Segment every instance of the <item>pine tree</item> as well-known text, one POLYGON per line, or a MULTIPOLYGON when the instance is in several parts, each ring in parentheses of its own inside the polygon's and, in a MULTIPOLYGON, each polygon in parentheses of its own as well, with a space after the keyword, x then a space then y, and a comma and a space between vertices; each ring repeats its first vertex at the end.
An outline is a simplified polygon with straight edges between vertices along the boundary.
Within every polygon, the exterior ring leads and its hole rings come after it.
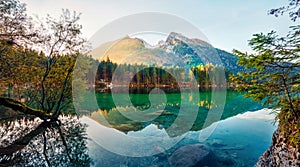
POLYGON ((247 72, 239 72, 237 76, 231 76, 231 80, 236 86, 237 90, 246 92, 245 96, 250 97, 258 101, 263 101, 265 105, 270 105, 275 108, 281 108, 281 111, 277 117, 280 121, 279 128, 288 140, 288 143, 300 147, 300 142, 299 138, 300 134, 300 97, 299 99, 300 91, 300 25, 296 26, 292 26, 290 32, 284 37, 280 37, 273 31, 267 34, 255 34, 253 38, 250 40, 249 44, 256 53, 251 54, 243 53, 236 50, 235 54, 239 56, 239 64, 245 66, 247 72))

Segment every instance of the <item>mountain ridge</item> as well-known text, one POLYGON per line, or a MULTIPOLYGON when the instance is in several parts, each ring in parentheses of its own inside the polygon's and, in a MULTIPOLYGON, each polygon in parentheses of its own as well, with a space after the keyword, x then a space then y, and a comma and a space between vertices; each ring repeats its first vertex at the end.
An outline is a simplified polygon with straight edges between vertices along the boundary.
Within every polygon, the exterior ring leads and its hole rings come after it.
POLYGON ((242 67, 237 65, 238 57, 235 55, 220 49, 212 47, 209 43, 200 39, 193 38, 189 38, 181 34, 175 32, 171 32, 165 41, 161 41, 154 47, 150 46, 147 42, 142 39, 138 38, 131 38, 127 36, 119 40, 110 42, 100 46, 92 51, 90 54, 95 58, 101 60, 99 61, 106 60, 108 56, 111 61, 118 64, 144 64, 160 66, 174 66, 185 67, 190 68, 208 64, 216 65, 225 67, 227 69, 232 73, 236 73, 240 71, 244 71, 242 67))

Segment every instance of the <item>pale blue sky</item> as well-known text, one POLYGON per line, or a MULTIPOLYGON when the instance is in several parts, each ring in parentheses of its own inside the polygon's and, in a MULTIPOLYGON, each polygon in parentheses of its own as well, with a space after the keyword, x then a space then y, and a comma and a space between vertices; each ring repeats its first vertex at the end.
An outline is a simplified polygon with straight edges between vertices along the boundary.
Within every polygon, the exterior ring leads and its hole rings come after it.
POLYGON ((267 11, 272 8, 282 6, 287 4, 288 0, 247 0, 249 1, 241 0, 181 0, 183 1, 175 0, 103 0, 41 0, 21 0, 21 2, 25 2, 29 13, 34 13, 44 17, 46 13, 57 15, 60 13, 62 8, 66 8, 77 11, 82 13, 81 20, 83 27, 83 34, 88 38, 92 36, 99 29, 110 22, 120 17, 141 12, 162 12, 176 15, 190 22, 199 28, 206 36, 213 46, 228 51, 232 51, 232 49, 236 49, 244 51, 250 51, 247 42, 252 36, 252 34, 262 32, 266 33, 272 30, 276 30, 282 35, 286 34, 290 25, 300 24, 290 21, 287 15, 278 18, 267 15, 267 11))

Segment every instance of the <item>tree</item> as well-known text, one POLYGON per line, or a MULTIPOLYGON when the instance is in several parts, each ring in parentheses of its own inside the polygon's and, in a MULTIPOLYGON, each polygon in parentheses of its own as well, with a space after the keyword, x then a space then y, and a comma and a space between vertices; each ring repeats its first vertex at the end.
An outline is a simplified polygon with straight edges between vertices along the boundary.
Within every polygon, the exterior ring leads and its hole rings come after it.
POLYGON ((32 31, 32 26, 31 18, 27 16, 26 11, 26 5, 23 3, 21 3, 17 0, 1 0, 0 3, 0 40, 3 42, 7 42, 7 44, 16 44, 20 45, 21 44, 25 44, 27 40, 28 40, 37 34, 35 31, 32 31))
POLYGON ((26 76, 30 73, 35 73, 34 68, 27 68, 28 62, 30 62, 31 66, 35 67, 37 66, 36 61, 32 60, 33 56, 38 54, 34 51, 26 48, 27 43, 29 43, 30 39, 34 37, 36 33, 32 28, 31 18, 27 16, 26 12, 25 4, 21 3, 17 0, 1 0, 0 3, 0 55, 1 67, 0 73, 1 81, 2 85, 8 88, 7 92, 8 96, 13 96, 13 89, 15 89, 15 92, 19 94, 19 98, 22 96, 20 95, 22 87, 20 83, 28 84, 28 77, 17 77, 18 73, 21 76, 26 76))
POLYGON ((54 118, 58 116, 60 112, 62 104, 66 94, 68 84, 70 80, 74 65, 75 61, 72 61, 72 57, 76 58, 83 48, 85 43, 85 39, 81 37, 81 30, 82 26, 77 23, 80 17, 76 12, 72 13, 68 10, 63 10, 62 14, 58 20, 48 15, 46 19, 46 24, 41 25, 43 32, 39 34, 36 43, 39 48, 42 48, 47 57, 46 65, 44 74, 41 83, 41 99, 39 100, 42 110, 45 110, 49 113, 53 113, 54 118), (71 58, 63 64, 67 64, 66 68, 60 70, 65 71, 63 81, 59 84, 61 87, 59 91, 56 89, 51 89, 52 87, 48 84, 47 86, 47 79, 51 74, 52 68, 56 65, 58 61, 63 55, 71 58), (47 99, 60 99, 56 101, 56 102, 49 106, 47 106, 47 99))
MULTIPOLYGON (((272 107, 277 107, 281 108, 281 113, 277 116, 280 120, 279 129, 281 129, 289 141, 292 141, 295 137, 300 135, 300 127, 299 123, 300 117, 300 97, 299 99, 300 87, 300 25, 292 26, 290 31, 286 37, 279 37, 274 30, 267 34, 255 34, 254 37, 250 40, 249 44, 256 53, 250 54, 240 52, 236 50, 235 54, 239 56, 239 64, 245 66, 247 72, 239 72, 237 76, 231 76, 231 79, 236 86, 237 84, 237 90, 246 92, 246 97, 251 97, 255 100, 260 101, 264 100, 264 104, 268 104, 272 107)), ((297 140, 292 144, 300 146, 300 140, 297 140)))
POLYGON ((281 7, 273 9, 271 9, 268 13, 272 15, 275 15, 277 17, 280 15, 282 15, 287 12, 289 12, 289 17, 290 17, 292 21, 296 21, 300 16, 300 0, 289 0, 289 1, 288 5, 281 7))
MULTIPOLYGON (((28 18, 25 12, 26 10, 25 5, 16 0, 4 0, 0 2, 0 15, 4 17, 0 21, 8 24, 0 25, 1 41, 13 41, 11 42, 1 42, 11 50, 4 49, 1 54, 1 59, 4 60, 9 55, 10 57, 3 63, 10 65, 15 59, 16 55, 25 55, 27 47, 40 51, 41 58, 38 63, 40 65, 39 72, 25 78, 30 78, 38 75, 37 80, 33 81, 36 83, 35 89, 31 89, 31 98, 35 103, 30 108, 29 105, 8 97, 0 97, 0 104, 25 113, 34 115, 46 120, 56 119, 61 113, 64 104, 69 103, 72 98, 71 95, 71 78, 76 58, 84 51, 86 40, 81 37, 81 30, 82 26, 77 23, 81 15, 74 12, 72 13, 68 10, 63 10, 63 12, 59 19, 52 18, 49 14, 46 18, 46 22, 39 21, 41 25, 33 24, 31 18, 28 18), (28 41, 28 46, 22 46, 24 40, 28 41), (17 53, 12 53, 12 52, 20 51, 17 53), (2 53, 9 53, 6 55, 2 53)), ((14 66, 8 67, 7 66, 0 72, 3 77, 12 71, 4 70, 15 68, 14 66)), ((23 77, 21 73, 15 71, 12 73, 16 76, 14 82, 23 77)), ((18 64, 22 64, 21 60, 15 63, 18 64)), ((25 69, 22 65, 20 70, 25 69)), ((39 59, 37 55, 35 59, 39 59)))

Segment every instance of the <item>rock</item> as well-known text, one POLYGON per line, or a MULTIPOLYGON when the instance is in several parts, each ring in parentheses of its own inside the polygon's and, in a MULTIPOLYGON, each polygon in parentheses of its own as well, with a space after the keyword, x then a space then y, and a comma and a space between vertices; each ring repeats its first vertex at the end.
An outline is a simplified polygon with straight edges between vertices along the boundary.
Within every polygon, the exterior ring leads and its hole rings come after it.
POLYGON ((287 166, 291 166, 296 167, 300 166, 300 160, 298 156, 296 155, 300 155, 299 151, 295 148, 287 145, 283 142, 285 141, 283 137, 279 132, 278 130, 274 132, 272 140, 273 140, 271 145, 268 149, 259 159, 259 160, 255 166, 258 167, 265 167, 282 166, 286 167, 287 166))
POLYGON ((193 144, 195 145, 190 145, 184 146, 178 149, 170 156, 169 161, 171 167, 180 167, 205 166, 217 166, 217 163, 216 158, 212 151, 210 150, 208 146, 201 144, 193 144))

